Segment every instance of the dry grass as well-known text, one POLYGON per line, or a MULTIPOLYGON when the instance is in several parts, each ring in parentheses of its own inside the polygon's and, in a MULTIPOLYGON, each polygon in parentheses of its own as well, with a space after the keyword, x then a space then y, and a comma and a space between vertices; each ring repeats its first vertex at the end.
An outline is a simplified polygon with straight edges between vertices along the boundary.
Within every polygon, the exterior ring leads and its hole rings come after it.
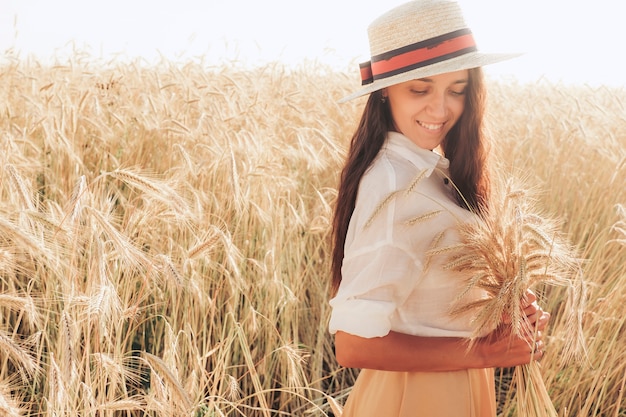
MULTIPOLYGON (((323 392, 342 398, 356 373, 338 368, 326 329, 330 218, 339 166, 364 101, 359 100, 340 106, 335 101, 351 90, 357 77, 335 74, 315 64, 290 71, 276 64, 252 70, 165 62, 148 68, 135 64, 95 63, 84 58, 52 67, 6 57, 0 73, 0 229, 3 235, 0 244, 0 342, 0 405, 9 415, 196 416, 236 416, 325 415, 331 412, 323 392)), ((625 280, 626 126, 621 91, 543 84, 532 86, 492 83, 489 118, 502 172, 524 173, 543 191, 539 201, 547 212, 564 220, 562 229, 581 250, 589 291, 588 310, 581 319, 591 361, 563 367, 558 358, 569 328, 562 314, 564 294, 551 287, 542 293, 543 306, 554 313, 542 373, 557 410, 565 416, 626 416, 626 401, 621 394, 625 379, 625 280)))

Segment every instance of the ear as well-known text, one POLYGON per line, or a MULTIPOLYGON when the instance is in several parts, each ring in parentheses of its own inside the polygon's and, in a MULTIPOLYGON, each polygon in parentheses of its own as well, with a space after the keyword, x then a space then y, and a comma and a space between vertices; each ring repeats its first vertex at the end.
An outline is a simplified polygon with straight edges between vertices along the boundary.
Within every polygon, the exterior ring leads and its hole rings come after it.
POLYGON ((388 93, 387 88, 383 88, 381 91, 381 94, 383 98, 387 98, 388 97, 388 93))

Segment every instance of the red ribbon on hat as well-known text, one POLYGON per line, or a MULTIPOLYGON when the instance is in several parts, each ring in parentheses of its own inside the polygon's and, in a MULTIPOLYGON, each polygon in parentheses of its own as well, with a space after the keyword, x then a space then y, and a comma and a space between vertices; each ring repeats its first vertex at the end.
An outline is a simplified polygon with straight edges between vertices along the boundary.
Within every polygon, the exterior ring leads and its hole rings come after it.
POLYGON ((414 69, 422 67, 463 55, 478 50, 470 29, 462 29, 410 45, 372 57, 371 61, 360 64, 360 70, 362 85, 371 84, 376 80, 385 78, 414 69))

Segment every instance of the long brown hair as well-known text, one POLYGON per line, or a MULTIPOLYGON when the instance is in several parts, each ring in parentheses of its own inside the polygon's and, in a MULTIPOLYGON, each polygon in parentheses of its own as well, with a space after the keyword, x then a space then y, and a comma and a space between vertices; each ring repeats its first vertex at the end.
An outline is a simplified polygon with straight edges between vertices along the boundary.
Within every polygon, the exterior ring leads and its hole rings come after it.
MULTIPOLYGON (((487 145, 483 136, 482 125, 485 108, 485 91, 483 74, 480 68, 469 69, 468 83, 466 90, 464 111, 455 125, 449 132, 441 145, 444 154, 450 161, 450 178, 459 191, 458 199, 461 206, 479 213, 487 207, 489 190, 489 176, 487 170, 487 145)), ((352 138, 345 165, 341 173, 334 215, 332 240, 333 246, 331 270, 331 293, 335 294, 342 279, 341 268, 344 256, 344 248, 348 225, 354 209, 360 180, 378 154, 383 145, 388 131, 393 130, 393 119, 388 105, 382 102, 382 92, 378 90, 370 94, 358 126, 352 138)))

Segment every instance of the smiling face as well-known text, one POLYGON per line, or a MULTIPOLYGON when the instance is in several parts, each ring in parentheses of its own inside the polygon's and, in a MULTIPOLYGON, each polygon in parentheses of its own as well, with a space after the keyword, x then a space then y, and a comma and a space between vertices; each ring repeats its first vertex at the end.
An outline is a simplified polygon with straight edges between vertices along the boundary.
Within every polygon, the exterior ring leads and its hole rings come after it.
POLYGON ((405 135, 420 147, 426 149, 431 150, 439 146, 461 115, 465 105, 465 92, 468 82, 469 70, 461 70, 397 84, 384 89, 383 94, 388 100, 395 130, 405 135))

